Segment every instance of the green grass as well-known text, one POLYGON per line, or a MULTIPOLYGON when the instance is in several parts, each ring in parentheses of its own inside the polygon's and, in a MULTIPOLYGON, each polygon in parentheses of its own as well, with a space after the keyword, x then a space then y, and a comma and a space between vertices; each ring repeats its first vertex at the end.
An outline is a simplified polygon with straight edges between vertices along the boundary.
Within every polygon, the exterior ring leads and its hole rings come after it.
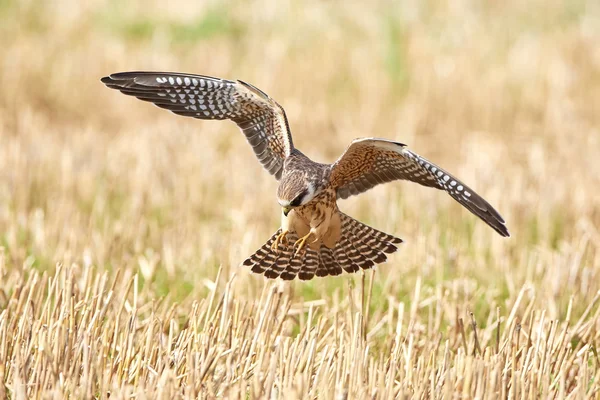
POLYGON ((121 11, 121 4, 116 4, 102 12, 98 18, 99 24, 102 28, 113 34, 126 40, 141 41, 149 41, 156 35, 164 37, 171 43, 182 46, 189 45, 201 41, 206 41, 220 37, 231 38, 239 38, 243 33, 243 26, 233 19, 226 6, 213 6, 191 21, 184 22, 162 17, 149 17, 133 15, 129 16, 121 11))

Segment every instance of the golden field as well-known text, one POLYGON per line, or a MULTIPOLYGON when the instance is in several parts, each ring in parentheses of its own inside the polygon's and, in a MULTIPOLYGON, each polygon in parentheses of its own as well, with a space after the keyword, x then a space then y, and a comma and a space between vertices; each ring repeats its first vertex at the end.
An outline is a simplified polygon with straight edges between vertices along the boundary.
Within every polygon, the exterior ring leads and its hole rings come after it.
POLYGON ((375 1, 368 4, 357 1, 157 1, 0 0, 0 398, 287 398, 469 398, 584 399, 600 397, 600 178, 600 3, 593 1, 375 1), (296 146, 316 161, 333 162, 353 138, 372 136, 394 139, 457 175, 501 211, 513 236, 505 240, 444 193, 405 182, 390 183, 339 204, 343 212, 406 241, 377 271, 292 282, 268 281, 239 265, 279 227, 280 210, 275 197, 276 181, 263 170, 234 124, 182 118, 104 87, 99 78, 116 71, 159 70, 189 72, 248 81, 271 95, 286 109, 296 146))

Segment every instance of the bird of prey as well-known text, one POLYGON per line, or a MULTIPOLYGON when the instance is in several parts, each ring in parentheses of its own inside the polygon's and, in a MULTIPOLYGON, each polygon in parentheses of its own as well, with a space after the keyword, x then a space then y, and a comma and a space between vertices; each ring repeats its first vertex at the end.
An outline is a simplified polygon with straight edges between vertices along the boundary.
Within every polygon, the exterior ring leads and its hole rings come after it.
POLYGON ((263 91, 248 83, 192 74, 164 72, 121 72, 100 79, 108 87, 184 116, 207 120, 232 120, 240 128, 263 167, 278 180, 277 198, 282 210, 281 226, 270 239, 243 263, 256 273, 261 273, 268 278, 311 280, 315 276, 339 275, 343 270, 350 273, 371 268, 387 259, 387 255, 396 251, 403 240, 365 225, 338 210, 337 201, 366 191, 379 184, 397 180, 406 180, 444 191, 504 237, 510 236, 503 218, 487 201, 453 175, 407 148, 404 144, 385 139, 371 138, 355 139, 341 156, 332 164, 316 163, 294 147, 291 132, 284 109, 263 91))

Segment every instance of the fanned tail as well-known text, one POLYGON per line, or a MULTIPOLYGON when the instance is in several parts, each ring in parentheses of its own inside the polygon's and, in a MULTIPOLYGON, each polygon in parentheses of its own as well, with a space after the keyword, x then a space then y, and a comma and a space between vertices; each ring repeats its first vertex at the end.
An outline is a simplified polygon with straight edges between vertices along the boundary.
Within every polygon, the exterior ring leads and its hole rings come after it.
POLYGON ((309 280, 315 276, 339 275, 343 270, 351 274, 361 269, 368 269, 387 260, 387 255, 396 252, 402 240, 396 237, 375 229, 354 219, 343 213, 340 213, 341 225, 341 236, 335 247, 331 249, 322 244, 319 250, 315 250, 307 246, 300 254, 296 255, 293 245, 298 238, 297 234, 290 232, 287 236, 287 244, 280 243, 275 251, 271 247, 277 237, 281 233, 281 229, 274 233, 268 241, 252 255, 244 261, 243 265, 249 266, 253 272, 262 274, 271 279, 280 278, 286 280, 293 280, 297 275, 300 280, 309 280))

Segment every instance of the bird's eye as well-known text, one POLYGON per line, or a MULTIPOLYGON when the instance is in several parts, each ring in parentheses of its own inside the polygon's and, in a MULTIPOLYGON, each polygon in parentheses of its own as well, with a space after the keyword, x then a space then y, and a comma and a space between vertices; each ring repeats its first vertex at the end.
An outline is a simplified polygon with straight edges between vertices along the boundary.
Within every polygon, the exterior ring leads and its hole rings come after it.
POLYGON ((290 202, 290 206, 295 207, 301 205, 302 200, 305 195, 306 195, 306 191, 304 191, 301 193, 295 198, 290 202))
POLYGON ((292 207, 296 207, 300 205, 301 204, 302 196, 297 196, 295 199, 290 202, 290 204, 292 207))

